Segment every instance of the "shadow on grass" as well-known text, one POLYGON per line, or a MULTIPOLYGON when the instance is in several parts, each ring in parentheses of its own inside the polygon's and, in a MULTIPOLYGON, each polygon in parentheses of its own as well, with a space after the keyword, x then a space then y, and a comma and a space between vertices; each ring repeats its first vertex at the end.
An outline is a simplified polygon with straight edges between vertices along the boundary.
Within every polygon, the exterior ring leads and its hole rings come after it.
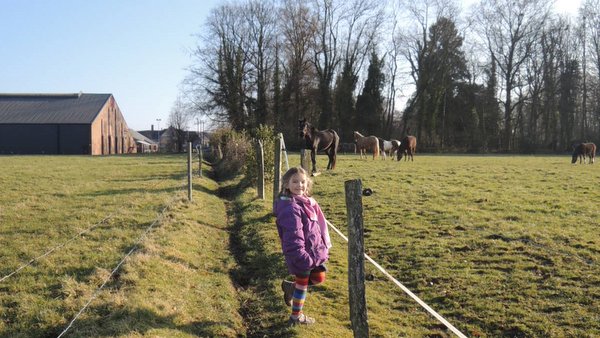
POLYGON ((207 187, 197 184, 193 184, 193 190, 199 192, 209 195, 214 195, 218 194, 218 191, 209 189, 207 187))
MULTIPOLYGON (((234 324, 225 320, 221 321, 213 321, 209 320, 192 322, 187 324, 179 324, 176 316, 164 316, 147 309, 137 309, 131 310, 119 309, 115 309, 105 306, 95 306, 87 310, 103 318, 99 319, 95 318, 87 319, 78 318, 67 332, 66 337, 108 337, 125 335, 133 333, 136 335, 146 335, 150 330, 166 329, 201 337, 236 337, 239 333, 239 328, 236 328, 234 324)), ((62 326, 58 326, 42 332, 27 332, 30 334, 41 337, 45 336, 50 337, 55 337, 64 331, 68 324, 62 326)))
POLYGON ((269 211, 262 210, 254 203, 256 199, 247 202, 241 197, 241 193, 250 186, 247 182, 239 181, 239 182, 221 186, 219 195, 228 201, 228 220, 230 231, 230 250, 235 258, 237 268, 231 271, 231 277, 237 287, 241 289, 242 299, 240 312, 246 323, 248 337, 276 337, 293 336, 294 332, 286 325, 288 307, 282 302, 282 293, 273 291, 273 280, 277 286, 281 279, 282 271, 286 271, 281 254, 269 252, 266 243, 266 239, 261 236, 259 230, 271 221, 269 211), (266 215, 252 218, 249 212, 266 213, 266 215))
POLYGON ((113 189, 100 190, 93 192, 86 193, 81 195, 86 197, 93 196, 101 196, 124 195, 129 195, 135 193, 146 193, 150 192, 155 193, 164 193, 173 194, 182 189, 179 187, 172 187, 168 188, 154 189, 146 187, 142 187, 140 188, 113 189))

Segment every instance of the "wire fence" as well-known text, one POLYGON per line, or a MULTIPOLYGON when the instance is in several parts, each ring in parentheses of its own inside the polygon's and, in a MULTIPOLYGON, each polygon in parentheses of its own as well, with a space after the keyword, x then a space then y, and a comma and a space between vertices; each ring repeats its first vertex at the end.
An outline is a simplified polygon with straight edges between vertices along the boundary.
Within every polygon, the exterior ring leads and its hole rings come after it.
POLYGON ((6 275, 0 279, 0 283, 4 281, 10 277, 16 274, 23 269, 31 265, 40 259, 45 257, 49 255, 53 252, 67 245, 83 235, 87 233, 108 221, 110 219, 114 217, 115 213, 113 213, 108 216, 72 237, 68 240, 50 249, 44 253, 30 260, 26 263, 22 265, 12 272, 6 275))
POLYGON ((59 338, 65 335, 71 328, 75 322, 88 307, 92 302, 99 294, 108 282, 112 279, 115 274, 128 258, 138 249, 140 245, 146 237, 149 232, 161 221, 165 212, 170 206, 172 202, 165 206, 161 211, 158 218, 153 221, 150 225, 141 235, 136 241, 131 249, 127 253, 119 262, 113 269, 110 274, 96 290, 84 305, 77 313, 61 333, 56 337, 59 338))
MULTIPOLYGON (((395 284, 399 287, 410 297, 414 300, 420 305, 428 312, 439 321, 444 325, 451 331, 459 337, 466 338, 466 336, 444 318, 401 283, 390 274, 380 265, 374 260, 366 254, 363 256, 372 264, 389 279, 395 284)), ((331 223, 327 220, 327 224, 341 237, 348 243, 348 237, 347 237, 331 223)))

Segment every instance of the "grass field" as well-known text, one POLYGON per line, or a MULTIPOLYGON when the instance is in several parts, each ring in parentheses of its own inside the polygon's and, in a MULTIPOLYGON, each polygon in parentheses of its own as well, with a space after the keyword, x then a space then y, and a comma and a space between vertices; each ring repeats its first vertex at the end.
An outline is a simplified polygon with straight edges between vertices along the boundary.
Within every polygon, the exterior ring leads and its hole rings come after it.
MULTIPOLYGON (((594 165, 571 165, 568 156, 435 156, 419 155, 414 162, 359 160, 357 156, 342 156, 336 171, 323 173, 315 178, 314 196, 319 200, 329 219, 343 228, 345 223, 344 181, 352 179, 361 179, 363 187, 373 189, 374 195, 363 198, 366 251, 392 274, 468 336, 543 337, 600 337, 600 226, 598 204, 600 200, 600 168, 594 165)), ((393 311, 405 312, 411 300, 392 289, 396 286, 372 281, 366 284, 389 289, 395 304, 393 311)), ((374 281, 385 278, 373 270, 374 281)), ((327 163, 322 156, 318 163, 327 163)))
MULTIPOLYGON (((271 200, 257 200, 255 190, 243 185, 239 179, 218 183, 206 178, 195 178, 194 202, 186 202, 184 156, 83 157, 69 156, 13 156, 0 158, 0 278, 73 237, 69 242, 0 283, 0 337, 54 337, 60 334, 132 247, 138 247, 77 320, 66 337, 110 336, 121 337, 289 337, 352 337, 348 314, 346 243, 334 233, 327 281, 309 292, 305 311, 318 319, 315 327, 290 329, 284 326, 288 311, 281 301, 279 283, 286 273, 270 208, 271 200), (153 229, 140 238, 153 223, 153 229)), ((571 165, 568 156, 434 156, 418 154, 414 162, 360 160, 355 155, 341 155, 336 170, 315 177, 314 193, 329 220, 346 234, 345 180, 361 179, 363 186, 373 189, 374 195, 363 198, 366 252, 468 337, 600 337, 600 241, 598 214, 600 171, 597 165, 571 165)), ((371 337, 450 337, 449 332, 374 268, 367 265, 367 299, 371 337)), ((325 167, 327 158, 319 155, 318 166, 325 167)), ((292 164, 299 157, 290 154, 292 164)))
POLYGON ((45 156, 0 157, 0 278, 8 275, 32 259, 51 252, 0 283, 0 337, 56 337, 64 330, 77 313, 91 299, 89 306, 75 322, 66 337, 150 336, 155 337, 238 336, 244 332, 236 290, 229 275, 235 264, 229 253, 229 238, 225 203, 217 196, 219 186, 212 180, 195 178, 194 202, 188 202, 185 187, 186 160, 185 156, 117 156, 111 157, 45 156), (107 280, 114 268, 133 248, 137 248, 112 278, 107 280), (105 280, 107 286, 98 291, 105 280))

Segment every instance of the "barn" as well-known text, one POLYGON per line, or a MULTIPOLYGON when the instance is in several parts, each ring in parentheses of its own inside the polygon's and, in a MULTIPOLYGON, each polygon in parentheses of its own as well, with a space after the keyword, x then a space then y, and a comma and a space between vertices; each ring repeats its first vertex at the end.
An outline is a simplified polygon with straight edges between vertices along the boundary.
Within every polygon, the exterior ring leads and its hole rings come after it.
POLYGON ((136 144, 132 136, 120 110, 112 94, 74 93, 76 94, 0 94, 0 154, 80 154, 103 155, 130 153, 136 153, 136 144))

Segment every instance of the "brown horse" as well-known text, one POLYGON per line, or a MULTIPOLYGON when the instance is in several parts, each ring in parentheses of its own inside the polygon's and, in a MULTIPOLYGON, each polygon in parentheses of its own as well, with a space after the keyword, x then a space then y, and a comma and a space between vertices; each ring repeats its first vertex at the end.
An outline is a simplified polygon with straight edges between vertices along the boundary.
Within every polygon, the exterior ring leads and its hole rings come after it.
POLYGON ((318 130, 313 126, 305 119, 298 120, 298 130, 301 138, 305 139, 305 149, 311 149, 312 173, 316 173, 316 155, 318 151, 323 151, 327 154, 329 161, 328 160, 327 170, 335 170, 337 150, 339 146, 339 135, 332 129, 322 130, 318 130))
POLYGON ((409 155, 411 159, 411 161, 414 161, 414 155, 416 151, 416 146, 417 142, 416 137, 412 136, 405 136, 400 143, 397 153, 397 160, 399 161, 402 159, 403 155, 407 155, 406 156, 405 160, 408 160, 409 155))
POLYGON ((586 157, 589 158, 588 164, 593 164, 595 160, 596 145, 593 143, 581 143, 575 147, 572 156, 572 164, 576 163, 579 157, 580 163, 586 163, 586 157))
POLYGON ((376 159, 379 155, 380 150, 378 137, 374 136, 364 136, 357 131, 354 131, 354 138, 357 148, 360 153, 360 158, 362 158, 364 153, 365 159, 367 158, 366 154, 368 150, 369 151, 373 152, 373 159, 376 159))

